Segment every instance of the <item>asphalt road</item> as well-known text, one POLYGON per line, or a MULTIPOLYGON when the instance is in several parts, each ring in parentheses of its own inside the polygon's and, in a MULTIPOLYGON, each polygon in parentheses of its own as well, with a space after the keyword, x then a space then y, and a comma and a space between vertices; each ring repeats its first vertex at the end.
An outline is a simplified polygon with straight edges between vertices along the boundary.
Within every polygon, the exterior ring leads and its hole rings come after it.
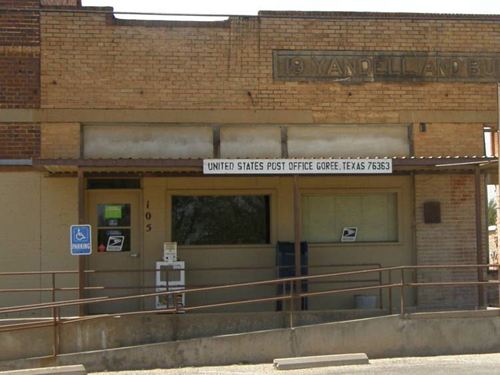
POLYGON ((379 374, 390 375, 394 374, 415 375, 458 375, 483 374, 491 375, 500 374, 500 353, 492 354, 445 356, 380 359, 370 360, 370 364, 366 365, 331 367, 295 370, 280 371, 273 368, 272 364, 219 366, 209 367, 191 367, 176 369, 162 369, 135 371, 108 372, 94 373, 102 375, 106 374, 133 375, 236 375, 260 374, 292 375, 361 374, 379 374))

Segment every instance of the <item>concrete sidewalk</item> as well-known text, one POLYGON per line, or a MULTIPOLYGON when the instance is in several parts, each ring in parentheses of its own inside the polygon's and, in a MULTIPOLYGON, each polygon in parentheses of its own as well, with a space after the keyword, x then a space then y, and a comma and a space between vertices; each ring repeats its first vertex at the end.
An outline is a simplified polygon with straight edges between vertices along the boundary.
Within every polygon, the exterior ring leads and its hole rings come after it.
POLYGON ((370 365, 345 366, 281 371, 273 369, 272 364, 219 366, 205 367, 192 367, 177 369, 164 369, 137 371, 105 372, 93 373, 101 375, 109 375, 113 374, 120 375, 247 375, 251 374, 260 375, 272 374, 301 375, 359 374, 390 375, 402 374, 409 375, 467 375, 471 374, 490 375, 498 373, 500 366, 500 353, 494 354, 465 355, 447 356, 399 358, 370 360, 370 365))

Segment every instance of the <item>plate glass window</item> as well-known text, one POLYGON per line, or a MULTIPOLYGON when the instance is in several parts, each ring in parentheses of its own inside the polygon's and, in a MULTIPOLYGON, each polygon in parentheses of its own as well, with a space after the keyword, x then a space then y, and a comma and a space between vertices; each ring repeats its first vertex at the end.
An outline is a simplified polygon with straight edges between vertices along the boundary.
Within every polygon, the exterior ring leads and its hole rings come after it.
POLYGON ((270 215, 269 196, 265 195, 230 195, 226 196, 172 196, 172 241, 176 241, 181 245, 218 245, 241 244, 265 244, 270 243, 270 228, 269 219, 270 215))
POLYGON ((398 240, 397 197, 397 193, 365 193, 363 194, 341 194, 307 195, 303 197, 302 202, 303 235, 306 241, 316 243, 330 243, 341 242, 344 228, 357 227, 355 242, 394 242, 398 240))

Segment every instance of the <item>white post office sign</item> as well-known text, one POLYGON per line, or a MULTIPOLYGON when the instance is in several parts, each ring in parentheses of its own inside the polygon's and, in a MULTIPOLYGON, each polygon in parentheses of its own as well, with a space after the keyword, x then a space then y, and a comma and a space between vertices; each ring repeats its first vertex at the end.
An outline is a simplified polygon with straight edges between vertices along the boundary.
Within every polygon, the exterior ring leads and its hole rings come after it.
POLYGON ((205 159, 203 162, 203 173, 209 175, 254 175, 305 174, 324 174, 328 175, 345 174, 388 174, 392 173, 392 159, 205 159))

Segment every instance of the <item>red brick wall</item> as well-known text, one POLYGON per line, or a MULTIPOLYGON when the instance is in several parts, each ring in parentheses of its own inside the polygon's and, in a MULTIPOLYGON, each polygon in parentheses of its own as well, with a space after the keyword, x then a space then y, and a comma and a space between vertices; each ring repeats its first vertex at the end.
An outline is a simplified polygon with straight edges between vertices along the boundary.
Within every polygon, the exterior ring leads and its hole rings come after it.
MULTIPOLYGON (((36 12, 12 11, 0 11, 0 108, 35 108, 40 107, 40 14, 36 12)), ((39 8, 39 0, 0 0, 0 8, 39 8)))
MULTIPOLYGON (((21 45, 28 46, 38 46, 40 43, 40 16, 38 12, 22 12, 2 11, 0 14, 0 46, 17 46, 21 45)), ((0 8, 39 8, 39 0, 0 0, 0 8)))
MULTIPOLYGON (((475 214, 475 188, 473 175, 417 175, 415 190, 417 263, 421 265, 442 264, 477 264, 475 214), (441 223, 424 223, 423 203, 427 201, 437 201, 441 203, 441 223)), ((418 299, 418 305, 432 307, 473 307, 477 302, 477 287, 443 288, 426 287, 419 288, 418 299)), ((477 271, 470 269, 457 269, 453 270, 431 270, 419 271, 418 280, 435 281, 477 281, 477 271)), ((485 255, 487 247, 485 238, 483 249, 485 255)), ((483 228, 485 224, 485 218, 481 217, 483 228)), ((484 190, 481 193, 484 200, 484 190)))
POLYGON ((34 157, 38 157, 40 154, 40 126, 37 124, 30 124, 21 123, 17 124, 0 124, 0 159, 28 159, 34 157))
POLYGON ((41 5, 44 6, 66 6, 64 7, 73 6, 77 6, 81 5, 81 0, 41 0, 41 5))
POLYGON ((37 108, 40 104, 39 58, 22 56, 0 56, 0 108, 37 108))
MULTIPOLYGON (((40 16, 38 12, 24 12, 0 11, 0 109, 16 108, 25 109, 40 108, 40 16)), ((32 158, 40 156, 40 126, 36 124, 10 124, 0 123, 0 159, 32 158)), ((0 0, 0 8, 39 8, 39 0, 0 0)))

